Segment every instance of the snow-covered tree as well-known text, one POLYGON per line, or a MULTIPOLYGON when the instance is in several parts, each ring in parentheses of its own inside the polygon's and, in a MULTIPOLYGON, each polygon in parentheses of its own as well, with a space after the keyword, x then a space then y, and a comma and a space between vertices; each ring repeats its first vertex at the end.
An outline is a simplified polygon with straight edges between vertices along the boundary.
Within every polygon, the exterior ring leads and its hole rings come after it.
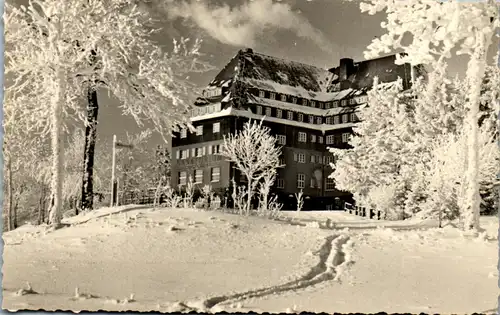
MULTIPOLYGON (((62 155, 61 140, 65 117, 79 118, 92 127, 87 136, 87 150, 90 142, 95 142, 97 113, 96 102, 84 109, 80 102, 99 89, 108 90, 120 103, 123 114, 133 117, 138 124, 148 121, 163 135, 169 134, 173 127, 187 122, 187 112, 193 87, 186 78, 187 72, 207 70, 206 66, 198 61, 200 42, 196 41, 191 46, 186 38, 175 42, 171 53, 166 53, 150 39, 151 29, 147 27, 148 17, 132 0, 46 1, 34 0, 26 7, 6 6, 5 25, 6 52, 5 56, 7 87, 17 97, 27 97, 36 100, 24 109, 27 123, 34 123, 38 126, 48 125, 51 132, 53 156, 52 192, 54 196, 50 222, 57 224, 60 220, 61 173, 62 155), (89 115, 91 109, 95 114, 89 115)), ((85 160, 87 172, 84 178, 84 185, 91 182, 91 157, 88 153, 85 160)), ((87 195, 92 195, 90 184, 87 195)))
POLYGON ((368 59, 389 52, 393 49, 401 49, 407 54, 396 61, 401 64, 407 62, 412 65, 429 64, 435 68, 439 68, 447 58, 451 57, 453 52, 460 54, 467 54, 469 58, 467 69, 467 89, 468 95, 466 124, 466 132, 468 139, 467 152, 467 177, 466 202, 469 214, 466 218, 465 226, 469 229, 477 229, 479 225, 479 215, 480 199, 479 190, 478 121, 481 87, 485 74, 487 51, 491 44, 495 31, 499 27, 498 2, 491 0, 470 3, 466 3, 456 0, 445 1, 419 0, 400 1, 392 0, 368 0, 360 5, 362 11, 374 14, 384 11, 387 13, 387 22, 382 22, 382 28, 386 29, 386 33, 373 41, 365 55, 368 59))
POLYGON ((247 188, 246 213, 250 213, 251 202, 257 187, 259 183, 268 170, 283 167, 280 163, 281 148, 277 143, 277 139, 270 134, 270 129, 262 125, 264 120, 258 121, 249 121, 244 124, 243 130, 239 131, 235 134, 231 134, 228 136, 224 136, 224 142, 221 149, 220 154, 225 157, 236 166, 246 178, 247 182, 247 188))

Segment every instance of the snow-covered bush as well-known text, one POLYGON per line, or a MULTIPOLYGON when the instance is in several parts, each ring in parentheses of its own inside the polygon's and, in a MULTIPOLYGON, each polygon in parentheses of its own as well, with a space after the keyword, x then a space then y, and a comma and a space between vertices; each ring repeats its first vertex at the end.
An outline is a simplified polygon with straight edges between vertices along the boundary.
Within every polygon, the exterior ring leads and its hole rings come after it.
POLYGON ((296 203, 296 211, 301 211, 303 207, 304 203, 303 192, 302 188, 298 193, 295 193, 296 203))
POLYGON ((233 177, 232 179, 232 198, 235 210, 236 209, 237 209, 239 214, 245 214, 249 215, 249 208, 247 208, 248 200, 247 202, 248 195, 245 187, 243 186, 238 186, 235 181, 233 177))
POLYGON ((190 175, 188 178, 187 184, 186 185, 185 192, 183 200, 183 204, 184 208, 191 208, 193 205, 193 198, 195 191, 195 187, 192 176, 190 175))

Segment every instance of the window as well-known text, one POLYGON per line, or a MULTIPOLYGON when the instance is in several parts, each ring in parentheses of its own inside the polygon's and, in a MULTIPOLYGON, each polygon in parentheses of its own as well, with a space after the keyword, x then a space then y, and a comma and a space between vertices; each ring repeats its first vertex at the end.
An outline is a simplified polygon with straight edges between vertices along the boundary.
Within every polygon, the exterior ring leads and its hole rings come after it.
POLYGON ((352 99, 349 99, 349 104, 352 105, 356 104, 356 100, 354 98, 350 98, 352 99))
POLYGON ((316 122, 317 120, 317 124, 322 124, 322 117, 317 117, 316 122))
POLYGON ((176 159, 179 160, 180 158, 181 150, 176 150, 176 159))
POLYGON ((288 113, 288 120, 293 120, 293 112, 289 111, 288 111, 287 115, 288 113))
POLYGON ((311 142, 314 143, 316 142, 316 135, 311 135, 311 142))
POLYGON ((182 128, 180 132, 180 138, 186 138, 187 136, 187 130, 186 128, 182 128))
POLYGON ((259 93, 259 97, 264 98, 265 96, 265 91, 260 90, 259 93))
POLYGON ((334 135, 329 135, 327 136, 326 137, 326 144, 334 144, 334 135))
POLYGON ((197 148, 196 151, 197 151, 196 154, 197 157, 201 157, 204 156, 206 151, 205 147, 201 147, 203 148, 197 148))
POLYGON ((320 109, 324 109, 324 103, 323 102, 319 102, 318 104, 320 109))
POLYGON ((338 106, 338 101, 333 101, 332 106, 333 108, 337 108, 338 106))
POLYGON ((314 178, 311 178, 310 181, 310 188, 315 188, 315 182, 314 178))
POLYGON ((213 145, 212 150, 214 155, 215 154, 221 153, 220 152, 220 145, 213 145))
POLYGON ((325 189, 328 191, 334 190, 335 188, 335 184, 334 179, 331 179, 327 177, 326 180, 326 184, 325 189))
POLYGON ((279 145, 286 145, 286 136, 284 135, 277 135, 277 141, 279 145))
POLYGON ((292 97, 292 103, 295 104, 297 103, 297 98, 296 97, 292 97))
POLYGON ((284 94, 282 94, 281 97, 281 101, 286 102, 287 100, 287 96, 284 94))
POLYGON ((314 107, 315 109, 316 105, 316 103, 313 99, 311 102, 310 100, 311 107, 314 107))
POLYGON ((342 123, 347 123, 348 121, 348 114, 343 114, 342 117, 342 123))
POLYGON ((219 133, 220 131, 220 122, 216 122, 218 123, 214 123, 213 126, 213 133, 219 133))
POLYGON ((332 117, 327 117, 326 120, 326 124, 332 124, 332 117))
POLYGON ((285 166, 286 165, 285 160, 283 157, 280 157, 279 160, 279 164, 283 166, 285 166))
POLYGON ((302 105, 303 105, 307 106, 308 102, 307 99, 303 99, 302 101, 302 105))
POLYGON ((195 182, 193 183, 198 184, 204 183, 203 182, 203 170, 195 170, 195 182))
POLYGON ((306 158, 304 153, 299 153, 298 156, 298 163, 305 163, 306 159, 306 158))
POLYGON ((325 105, 325 109, 330 109, 331 107, 331 102, 326 102, 325 105))
POLYGON ((181 172, 179 172, 179 176, 178 185, 186 185, 187 181, 187 172, 183 171, 181 172))
POLYGON ((339 124, 340 123, 339 119, 340 120, 338 115, 334 116, 334 124, 339 124))
POLYGON ((298 141, 301 142, 307 142, 307 134, 304 132, 299 132, 298 135, 298 141))
POLYGON ((181 159, 185 159, 189 158, 189 150, 182 150, 181 155, 181 159))
POLYGON ((298 174, 297 175, 297 188, 302 189, 305 187, 305 174, 300 173, 298 174))
POLYGON ((357 121, 357 118, 355 113, 351 113, 350 116, 350 121, 353 122, 357 121))
POLYGON ((265 112, 266 116, 270 117, 271 115, 272 117, 271 112, 271 108, 270 107, 266 107, 265 112))
POLYGON ((207 106, 207 110, 208 114, 210 114, 214 112, 214 106, 207 106))
POLYGON ((296 152, 294 152, 293 155, 293 160, 296 162, 298 160, 298 156, 296 152))
POLYGON ((313 115, 309 115, 309 122, 310 124, 314 124, 314 116, 313 115))
POLYGON ((347 100, 342 100, 341 102, 341 106, 346 106, 347 104, 347 100))
POLYGON ((317 155, 319 156, 316 156, 316 163, 320 163, 320 165, 322 161, 321 156, 317 155))
POLYGON ((277 179, 277 188, 282 189, 284 188, 284 179, 277 179))
POLYGON ((323 136, 318 136, 318 142, 321 144, 323 144, 323 139, 324 141, 323 136))
POLYGON ((191 151, 191 155, 192 157, 196 157, 197 148, 196 150, 196 148, 192 148, 191 151))
POLYGON ((222 104, 218 103, 214 105, 214 108, 215 112, 220 112, 221 110, 221 105, 222 104))
POLYGON ((212 145, 209 145, 208 148, 208 155, 211 155, 212 153, 212 145))
POLYGON ((330 164, 334 162, 334 157, 333 155, 329 155, 327 156, 326 157, 326 163, 329 167, 330 165, 330 164))
POLYGON ((348 133, 343 133, 342 136, 342 141, 343 143, 347 143, 349 140, 349 138, 350 134, 348 133))
POLYGON ((256 109, 258 115, 262 115, 262 106, 257 106, 256 109))
POLYGON ((199 125, 201 126, 197 126, 196 129, 196 135, 199 136, 203 135, 203 125, 199 125))
POLYGON ((220 180, 220 167, 215 167, 211 169, 211 182, 219 182, 220 180))
POLYGON ((271 92, 270 95, 270 99, 274 100, 276 96, 277 95, 273 92, 271 92))
POLYGON ((315 163, 315 157, 316 156, 312 155, 310 157, 310 163, 315 163))
POLYGON ((276 113, 276 117, 278 118, 282 118, 282 110, 281 109, 277 109, 276 113))
POLYGON ((298 116, 298 120, 299 122, 303 122, 303 116, 305 116, 301 113, 299 113, 298 116))

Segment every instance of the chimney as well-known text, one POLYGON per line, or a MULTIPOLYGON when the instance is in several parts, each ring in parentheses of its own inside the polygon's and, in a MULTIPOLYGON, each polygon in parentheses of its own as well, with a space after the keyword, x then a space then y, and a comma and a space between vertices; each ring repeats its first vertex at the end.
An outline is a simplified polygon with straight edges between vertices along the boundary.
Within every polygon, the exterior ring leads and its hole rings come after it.
POLYGON ((354 67, 354 63, 353 59, 347 58, 341 58, 340 60, 339 73, 339 81, 346 81, 349 75, 352 74, 354 67))

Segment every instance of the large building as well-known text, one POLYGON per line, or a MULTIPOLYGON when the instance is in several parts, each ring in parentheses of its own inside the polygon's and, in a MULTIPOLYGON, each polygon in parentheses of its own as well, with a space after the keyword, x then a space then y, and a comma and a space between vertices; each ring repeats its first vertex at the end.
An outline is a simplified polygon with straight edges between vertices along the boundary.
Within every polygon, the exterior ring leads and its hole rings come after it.
POLYGON ((405 89, 409 87, 411 80, 411 68, 409 64, 395 65, 396 55, 376 59, 357 62, 347 58, 341 59, 338 67, 326 69, 256 53, 251 48, 240 51, 219 73, 203 92, 203 96, 197 99, 191 120, 196 132, 183 129, 172 138, 172 187, 182 190, 191 175, 196 185, 202 186, 208 184, 219 194, 228 194, 232 177, 240 185, 246 180, 233 165, 217 154, 223 142, 223 135, 239 131, 248 119, 264 119, 264 123, 283 147, 282 163, 287 166, 279 170, 273 193, 277 194, 285 209, 294 209, 296 205, 294 194, 302 189, 305 197, 304 209, 340 209, 346 201, 353 202, 350 194, 336 190, 333 180, 328 178, 332 171, 329 163, 334 160, 327 147, 348 148, 347 141, 357 121, 356 109, 367 101, 366 91, 372 87, 375 75, 382 82, 392 82, 401 77, 405 89))

